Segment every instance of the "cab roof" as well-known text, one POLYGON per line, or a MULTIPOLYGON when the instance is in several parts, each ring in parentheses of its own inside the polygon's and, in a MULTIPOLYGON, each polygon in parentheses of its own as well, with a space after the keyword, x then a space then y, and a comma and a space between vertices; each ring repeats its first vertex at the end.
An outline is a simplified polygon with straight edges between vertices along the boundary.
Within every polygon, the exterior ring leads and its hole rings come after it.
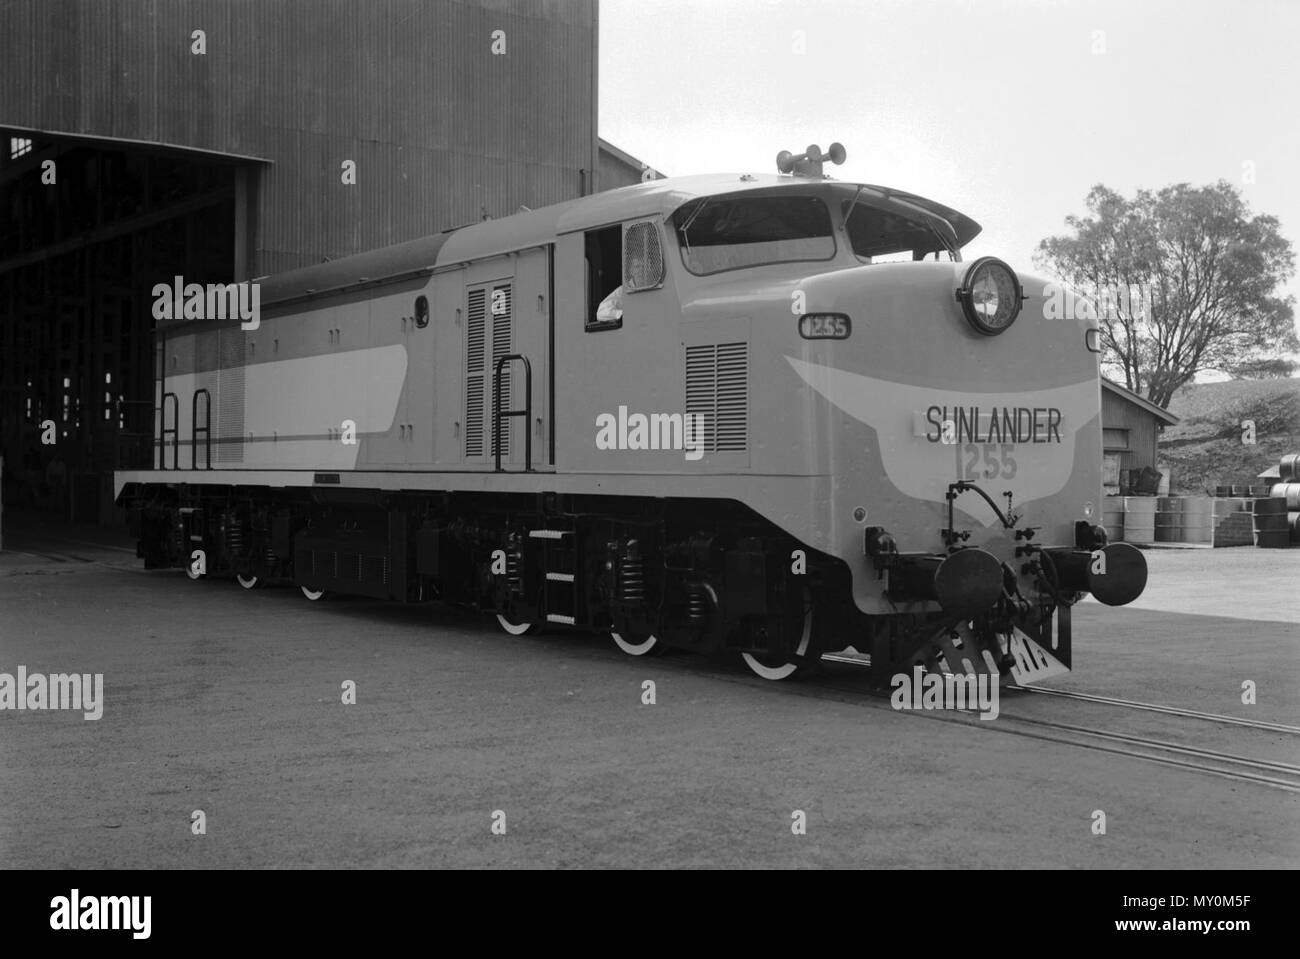
POLYGON ((875 203, 898 204, 904 213, 909 204, 946 220, 952 227, 960 248, 980 233, 981 225, 953 209, 908 192, 879 186, 810 177, 770 174, 708 174, 651 180, 496 219, 464 226, 426 237, 260 279, 262 306, 343 292, 501 254, 544 245, 562 235, 641 218, 670 215, 685 204, 703 197, 773 189, 830 188, 848 201, 861 186, 875 203))

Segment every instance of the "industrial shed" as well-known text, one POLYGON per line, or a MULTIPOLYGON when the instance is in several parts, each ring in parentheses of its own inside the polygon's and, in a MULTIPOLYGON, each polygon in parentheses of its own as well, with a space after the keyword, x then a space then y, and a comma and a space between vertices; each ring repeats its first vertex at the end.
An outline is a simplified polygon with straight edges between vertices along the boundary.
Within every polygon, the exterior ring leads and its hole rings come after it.
POLYGON ((157 397, 151 289, 176 277, 202 284, 248 280, 428 235, 453 227, 569 199, 598 190, 596 0, 509 4, 484 0, 286 0, 274 3, 235 3, 206 0, 14 0, 0 5, 0 442, 7 502, 70 512, 83 521, 107 515, 111 471, 149 464, 157 397), (57 424, 56 443, 42 443, 42 422, 57 424))
POLYGON ((1178 423, 1178 418, 1162 408, 1103 376, 1102 381, 1103 485, 1107 495, 1126 495, 1132 491, 1132 481, 1125 482, 1145 468, 1157 469, 1159 436, 1165 427, 1178 423))
POLYGON ((660 179, 666 175, 602 138, 599 141, 599 182, 601 190, 613 189, 642 182, 647 179, 660 179))

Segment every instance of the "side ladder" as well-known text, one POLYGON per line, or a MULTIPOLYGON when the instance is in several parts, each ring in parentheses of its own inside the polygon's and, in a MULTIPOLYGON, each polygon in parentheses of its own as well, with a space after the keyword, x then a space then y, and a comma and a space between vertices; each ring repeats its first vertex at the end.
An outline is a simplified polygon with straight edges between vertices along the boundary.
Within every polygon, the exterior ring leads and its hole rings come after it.
POLYGON ((543 605, 546 621, 566 625, 576 625, 581 613, 578 574, 581 567, 580 562, 578 539, 574 531, 550 528, 529 530, 529 539, 540 541, 543 578, 543 605))

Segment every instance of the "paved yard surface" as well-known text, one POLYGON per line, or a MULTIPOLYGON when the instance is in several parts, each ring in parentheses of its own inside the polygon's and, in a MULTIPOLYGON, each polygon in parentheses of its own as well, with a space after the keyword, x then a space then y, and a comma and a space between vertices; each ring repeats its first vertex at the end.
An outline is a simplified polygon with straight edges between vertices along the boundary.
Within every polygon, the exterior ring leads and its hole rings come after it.
MULTIPOLYGON (((26 530, 9 526, 0 563, 0 671, 104 673, 103 719, 91 722, 71 712, 0 711, 0 865, 33 867, 828 866, 1294 867, 1300 864, 1300 795, 1005 732, 998 722, 961 724, 893 710, 855 687, 859 674, 840 666, 819 682, 772 685, 752 678, 738 666, 680 654, 649 663, 622 656, 607 638, 574 634, 515 639, 489 621, 444 609, 348 600, 310 604, 294 589, 241 590, 231 581, 191 582, 180 572, 143 572, 118 538, 85 530, 26 530), (807 814, 807 835, 790 831, 795 809, 807 814), (195 809, 206 813, 206 836, 190 831, 195 809), (341 702, 344 681, 356 683, 356 705, 341 702), (1106 835, 1091 833, 1096 810, 1106 813, 1106 835), (656 704, 641 703, 646 680, 656 683, 656 704), (496 810, 505 813, 505 836, 490 830, 496 810)), ((1300 726, 1300 550, 1150 551, 1151 589, 1135 608, 1114 610, 1089 602, 1075 612, 1076 671, 1053 686, 1300 726), (1241 704, 1244 681, 1257 683, 1258 705, 1241 704)), ((1002 697, 1003 713, 1097 726, 1295 764, 1298 737, 1010 692, 1002 697)))

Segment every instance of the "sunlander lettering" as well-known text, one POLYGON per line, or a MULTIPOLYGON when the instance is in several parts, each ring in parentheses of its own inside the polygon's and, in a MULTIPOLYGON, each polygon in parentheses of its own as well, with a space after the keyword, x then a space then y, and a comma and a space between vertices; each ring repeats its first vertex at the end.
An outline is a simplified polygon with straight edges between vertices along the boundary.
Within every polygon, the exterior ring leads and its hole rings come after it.
POLYGON ((1061 443, 1062 410, 1052 407, 953 407, 933 405, 927 409, 925 418, 930 427, 925 434, 925 439, 932 443, 1061 443), (944 437, 944 423, 952 423, 950 436, 944 437))
POLYGON ((256 330, 260 324, 260 286, 256 283, 212 284, 203 285, 196 283, 185 284, 182 276, 176 275, 172 284, 160 283, 155 285, 151 292, 154 297, 153 316, 158 320, 188 319, 192 320, 232 319, 237 317, 241 319, 241 329, 248 331, 256 330))

